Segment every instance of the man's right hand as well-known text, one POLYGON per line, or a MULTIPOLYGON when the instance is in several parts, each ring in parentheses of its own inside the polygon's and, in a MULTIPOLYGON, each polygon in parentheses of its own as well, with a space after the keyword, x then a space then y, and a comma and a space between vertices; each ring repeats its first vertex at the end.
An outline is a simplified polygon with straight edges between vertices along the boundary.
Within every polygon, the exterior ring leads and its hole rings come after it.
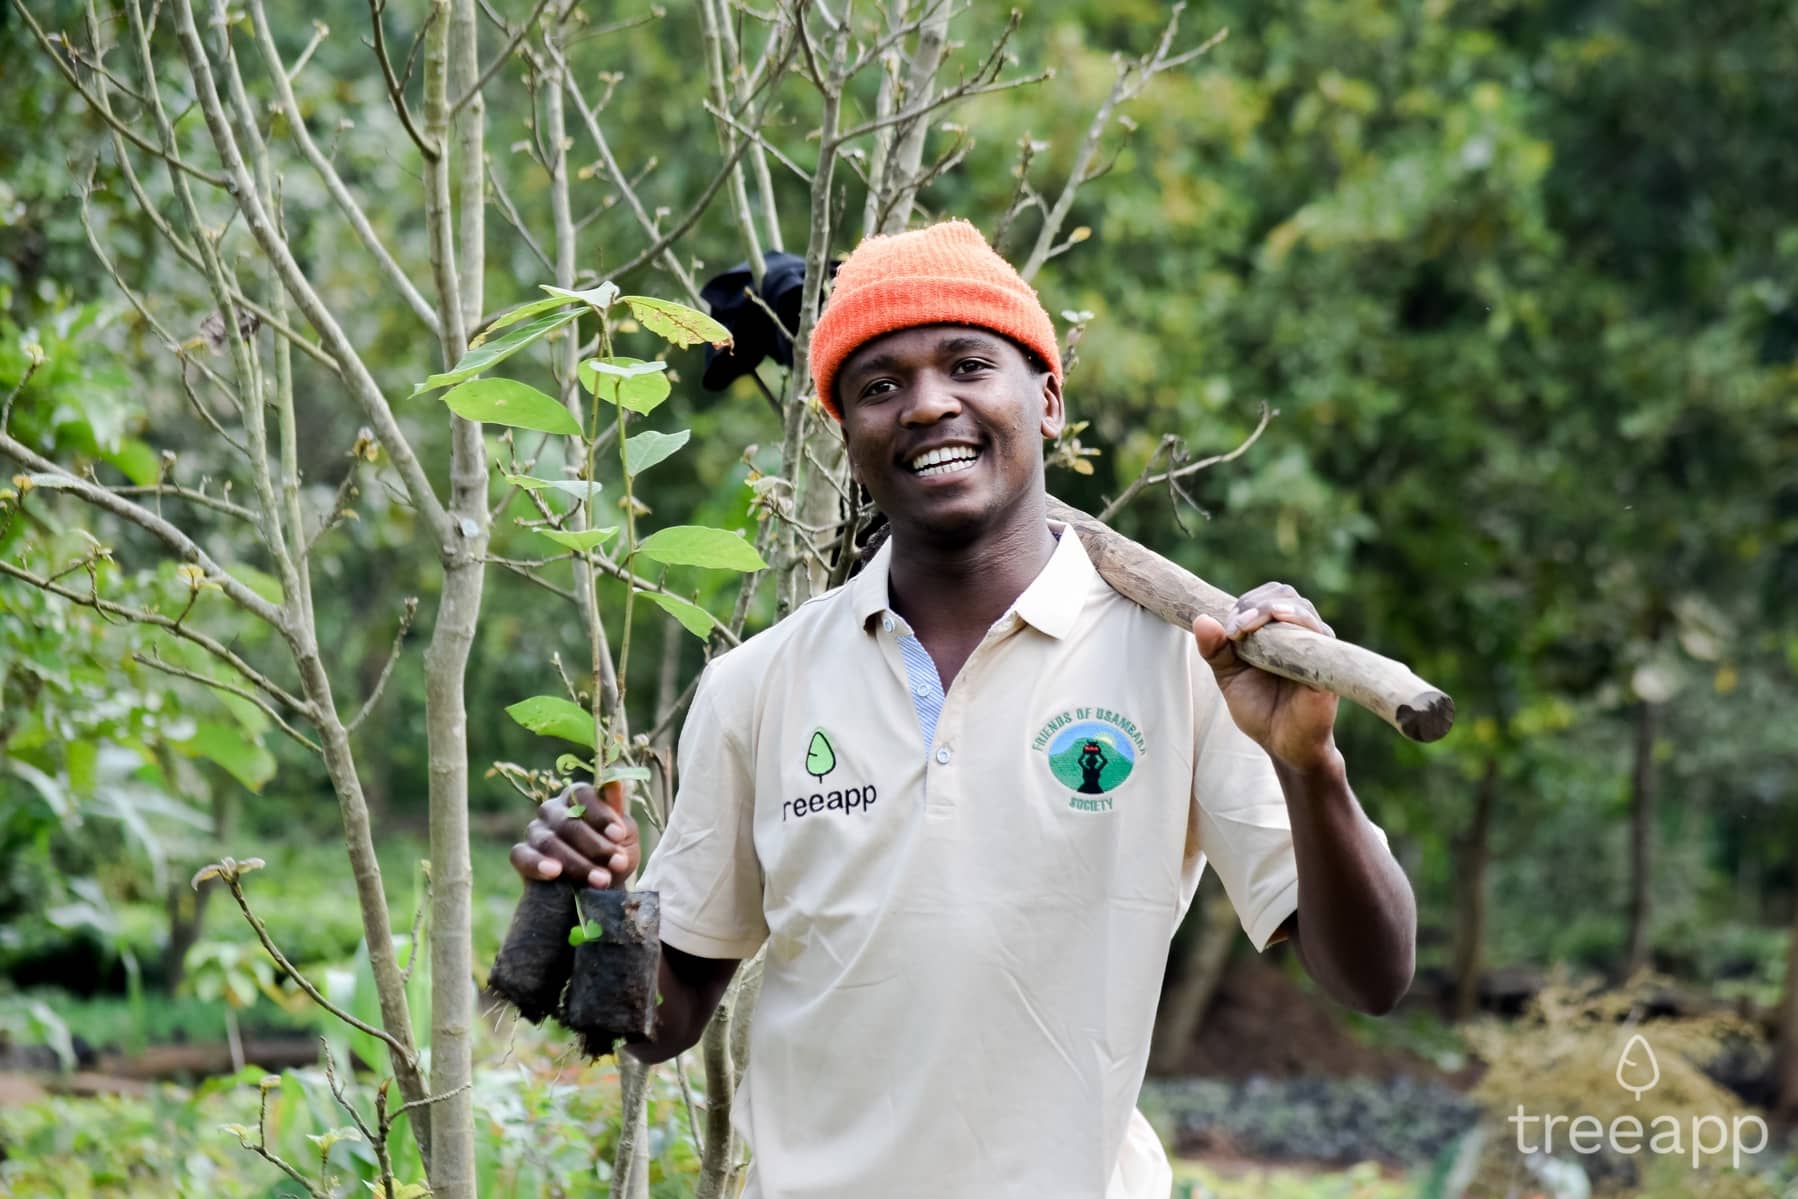
POLYGON ((613 781, 599 791, 585 783, 573 786, 557 798, 543 803, 526 830, 525 840, 513 846, 509 858, 515 870, 528 881, 584 878, 592 888, 604 889, 629 878, 638 865, 640 854, 638 827, 629 813, 623 782, 613 781))

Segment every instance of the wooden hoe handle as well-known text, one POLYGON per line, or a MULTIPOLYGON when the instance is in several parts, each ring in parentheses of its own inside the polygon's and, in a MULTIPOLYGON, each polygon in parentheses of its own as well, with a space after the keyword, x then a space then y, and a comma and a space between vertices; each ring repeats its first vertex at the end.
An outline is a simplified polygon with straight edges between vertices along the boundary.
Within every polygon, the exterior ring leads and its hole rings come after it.
MULTIPOLYGON (((1454 720, 1452 697, 1418 677, 1404 664, 1348 642, 1275 621, 1248 635, 1236 646, 1242 659, 1268 672, 1330 692, 1363 706, 1415 741, 1431 742, 1447 734, 1454 720)), ((1121 535, 1093 517, 1050 496, 1048 515, 1076 530, 1097 571, 1115 591, 1172 624, 1188 630, 1199 613, 1224 622, 1236 600, 1166 558, 1121 535)))

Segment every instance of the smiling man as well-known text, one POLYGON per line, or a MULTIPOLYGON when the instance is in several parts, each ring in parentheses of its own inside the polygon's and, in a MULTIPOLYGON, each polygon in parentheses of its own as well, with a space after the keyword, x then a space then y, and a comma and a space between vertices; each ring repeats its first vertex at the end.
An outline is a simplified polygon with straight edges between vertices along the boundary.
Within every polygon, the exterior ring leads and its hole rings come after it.
MULTIPOLYGON (((1170 939, 1209 862, 1257 949, 1285 936, 1326 991, 1361 1011, 1386 1012, 1410 985, 1416 918, 1409 884, 1351 791, 1332 737, 1336 700, 1240 663, 1233 642, 1272 619, 1330 631, 1294 589, 1273 582, 1246 593, 1225 625, 1202 617, 1189 635, 1111 592, 1072 535, 1046 519, 1043 444, 1063 427, 1062 373, 1052 324, 1030 287, 963 221, 864 242, 843 265, 810 347, 817 394, 841 423, 853 472, 889 520, 892 535, 860 575, 710 663, 680 739, 680 796, 643 884, 661 891, 664 951, 657 1033, 638 1055, 661 1061, 695 1044, 740 960, 766 945, 766 970, 736 1122, 755 1154, 747 1195, 770 1199, 1166 1198, 1171 1176, 1159 1143, 1135 1109, 1170 939)), ((547 803, 511 859, 525 878, 585 877, 598 887, 636 868, 636 831, 615 791, 600 805, 582 788, 583 814, 547 803)))

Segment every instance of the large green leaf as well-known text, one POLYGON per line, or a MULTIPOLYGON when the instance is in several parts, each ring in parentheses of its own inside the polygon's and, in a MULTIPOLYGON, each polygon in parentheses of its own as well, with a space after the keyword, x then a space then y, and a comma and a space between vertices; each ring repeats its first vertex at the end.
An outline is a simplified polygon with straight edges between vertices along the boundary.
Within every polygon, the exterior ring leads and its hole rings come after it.
POLYGON ((175 746, 189 757, 203 757, 219 765, 251 791, 259 791, 274 773, 276 764, 271 753, 234 726, 213 722, 199 723, 193 736, 175 746))
POLYGON ((590 393, 604 402, 620 405, 630 411, 646 414, 658 407, 671 393, 671 385, 666 374, 666 363, 658 361, 651 362, 624 356, 590 359, 579 363, 577 377, 590 393))
MULTIPOLYGON (((548 313, 512 328, 501 337, 470 348, 451 370, 430 376, 413 390, 413 396, 443 387, 456 385, 485 371, 554 330, 574 320, 580 313, 579 308, 548 313)), ((557 304, 566 302, 557 298, 557 304)))
POLYGON ((470 420, 569 436, 580 436, 581 429, 574 417, 552 397, 519 381, 503 378, 473 380, 459 384, 441 398, 456 414, 470 420))
POLYGON ((751 543, 742 536, 726 530, 702 526, 674 526, 656 531, 637 546, 638 554, 668 565, 681 565, 741 571, 753 571, 765 568, 767 564, 751 543))
POLYGON ((664 460, 684 446, 690 438, 690 430, 683 429, 671 434, 648 430, 636 434, 626 439, 624 450, 626 471, 633 477, 664 460))
POLYGON ((617 526, 603 528, 583 530, 534 529, 540 535, 566 548, 578 551, 586 551, 604 543, 616 534, 618 530, 617 526))
POLYGON ((591 749, 595 747, 595 730, 592 714, 571 701, 558 696, 540 695, 512 704, 505 709, 507 714, 520 725, 533 732, 572 741, 591 749))
POLYGON ((705 342, 720 347, 732 344, 733 339, 728 329, 711 317, 685 305, 643 296, 625 296, 620 299, 644 327, 673 344, 685 348, 705 342))
POLYGON ((663 609, 686 629, 703 640, 719 622, 709 612, 695 604, 671 594, 642 591, 640 595, 663 609))

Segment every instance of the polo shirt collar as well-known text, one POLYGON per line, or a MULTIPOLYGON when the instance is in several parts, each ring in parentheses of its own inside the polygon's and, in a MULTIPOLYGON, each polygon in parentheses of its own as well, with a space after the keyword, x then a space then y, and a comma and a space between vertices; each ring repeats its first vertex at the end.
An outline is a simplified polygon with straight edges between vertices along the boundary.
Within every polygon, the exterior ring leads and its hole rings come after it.
MULTIPOLYGON (((1096 572, 1079 538, 1060 522, 1048 521, 1059 542, 1048 563, 1015 602, 1011 611, 1021 620, 1054 639, 1064 638, 1072 631, 1089 594, 1096 572)), ((889 572, 892 548, 890 539, 883 543, 866 567, 848 583, 855 619, 866 630, 874 618, 890 610, 889 572)))

